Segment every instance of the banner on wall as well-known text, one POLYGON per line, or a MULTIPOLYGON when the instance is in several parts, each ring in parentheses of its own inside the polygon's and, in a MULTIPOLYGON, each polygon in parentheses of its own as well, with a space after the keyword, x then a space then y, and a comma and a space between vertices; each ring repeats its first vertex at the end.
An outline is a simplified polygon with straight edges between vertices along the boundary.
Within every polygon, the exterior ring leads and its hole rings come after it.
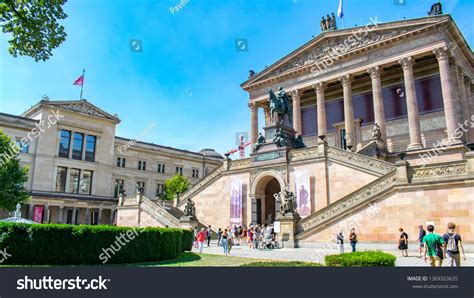
POLYGON ((240 181, 241 180, 233 180, 231 183, 230 204, 230 224, 239 226, 242 225, 242 185, 240 181))
POLYGON ((44 207, 42 206, 35 206, 34 209, 33 219, 35 222, 42 223, 43 219, 43 213, 44 207))
POLYGON ((294 173, 295 188, 295 192, 297 199, 297 210, 300 216, 303 217, 310 215, 311 211, 310 188, 310 179, 308 171, 298 171, 294 173))

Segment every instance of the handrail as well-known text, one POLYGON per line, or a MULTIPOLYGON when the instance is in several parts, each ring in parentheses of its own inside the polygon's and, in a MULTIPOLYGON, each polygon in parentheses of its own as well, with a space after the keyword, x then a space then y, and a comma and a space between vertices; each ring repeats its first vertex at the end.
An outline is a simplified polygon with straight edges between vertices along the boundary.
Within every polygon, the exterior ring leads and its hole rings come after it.
POLYGON ((392 171, 382 176, 361 188, 345 196, 339 200, 322 209, 299 221, 297 225, 298 235, 297 233, 297 238, 302 239, 309 233, 333 220, 353 211, 357 207, 361 206, 366 203, 372 201, 377 196, 392 188, 396 183, 396 170, 392 170, 392 171))
POLYGON ((201 188, 205 185, 209 183, 223 172, 224 168, 224 165, 220 165, 222 166, 218 167, 199 182, 180 196, 179 200, 177 203, 177 207, 184 205, 188 198, 196 193, 201 190, 201 188))
POLYGON ((328 146, 327 150, 327 154, 328 158, 362 168, 378 174, 379 175, 384 175, 392 171, 396 167, 391 163, 380 160, 360 154, 356 153, 350 151, 328 146))
POLYGON ((170 214, 162 207, 152 202, 152 201, 145 197, 143 197, 141 202, 142 202, 140 206, 142 209, 146 211, 156 219, 161 222, 161 223, 170 227, 179 227, 179 220, 170 214))

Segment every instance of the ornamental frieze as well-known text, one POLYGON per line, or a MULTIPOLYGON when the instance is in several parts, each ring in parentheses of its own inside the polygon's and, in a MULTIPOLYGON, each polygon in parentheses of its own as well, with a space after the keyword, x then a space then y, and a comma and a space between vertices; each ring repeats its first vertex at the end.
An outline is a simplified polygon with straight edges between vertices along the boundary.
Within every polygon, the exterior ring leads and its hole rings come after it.
POLYGON ((388 163, 384 162, 368 157, 348 151, 342 150, 335 148, 329 147, 327 151, 328 157, 344 162, 351 164, 359 168, 367 169, 381 174, 385 174, 393 170, 394 166, 388 163))
POLYGON ((459 175, 467 173, 467 169, 466 164, 458 164, 456 165, 436 166, 416 168, 412 168, 412 177, 415 178, 435 177, 440 176, 448 176, 459 175))
POLYGON ((294 151, 294 150, 289 152, 289 160, 292 161, 304 160, 307 159, 319 157, 318 150, 317 146, 312 148, 308 148, 294 151))
POLYGON ((83 103, 75 103, 71 104, 65 104, 61 105, 61 107, 66 109, 91 115, 101 117, 106 117, 106 116, 95 109, 94 108, 83 103))

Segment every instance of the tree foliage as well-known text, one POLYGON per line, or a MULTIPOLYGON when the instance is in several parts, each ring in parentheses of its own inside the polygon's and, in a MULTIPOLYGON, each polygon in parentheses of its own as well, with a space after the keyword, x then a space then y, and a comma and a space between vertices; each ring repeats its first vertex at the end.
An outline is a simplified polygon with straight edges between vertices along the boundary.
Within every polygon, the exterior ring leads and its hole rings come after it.
POLYGON ((176 175, 169 179, 165 181, 165 198, 168 200, 172 200, 176 197, 175 196, 184 192, 188 189, 189 183, 187 178, 177 173, 176 175))
POLYGON ((0 207, 9 211, 15 210, 17 204, 27 202, 29 198, 29 194, 24 187, 24 183, 28 180, 28 168, 21 168, 18 156, 19 151, 16 144, 11 143, 11 138, 5 134, 0 129, 0 207))
POLYGON ((0 0, 0 25, 3 33, 9 33, 12 37, 9 41, 10 46, 8 52, 15 57, 19 55, 33 57, 37 63, 40 60, 47 61, 52 55, 52 50, 58 47, 61 43, 65 41, 67 35, 63 27, 57 21, 68 17, 64 12, 62 6, 68 0, 0 0))

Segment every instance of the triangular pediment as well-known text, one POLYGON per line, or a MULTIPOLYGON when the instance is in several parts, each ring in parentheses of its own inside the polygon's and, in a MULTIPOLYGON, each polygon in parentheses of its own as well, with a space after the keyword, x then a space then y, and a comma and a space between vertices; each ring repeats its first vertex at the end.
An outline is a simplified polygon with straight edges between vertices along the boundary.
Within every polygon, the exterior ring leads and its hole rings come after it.
POLYGON ((41 108, 41 106, 45 106, 67 110, 83 114, 97 117, 102 118, 116 122, 120 122, 119 118, 108 113, 87 101, 83 99, 84 100, 68 101, 55 101, 43 100, 29 110, 25 112, 25 115, 30 113, 37 108, 41 108))
POLYGON ((314 38, 265 69, 247 80, 241 86, 245 89, 268 79, 284 75, 312 65, 318 61, 330 55, 336 55, 352 53, 368 47, 376 46, 381 43, 385 43, 392 40, 394 41, 407 34, 412 34, 451 20, 451 17, 442 15, 444 16, 424 18, 386 23, 379 23, 375 26, 371 25, 367 27, 357 27, 339 30, 327 31, 314 38))

